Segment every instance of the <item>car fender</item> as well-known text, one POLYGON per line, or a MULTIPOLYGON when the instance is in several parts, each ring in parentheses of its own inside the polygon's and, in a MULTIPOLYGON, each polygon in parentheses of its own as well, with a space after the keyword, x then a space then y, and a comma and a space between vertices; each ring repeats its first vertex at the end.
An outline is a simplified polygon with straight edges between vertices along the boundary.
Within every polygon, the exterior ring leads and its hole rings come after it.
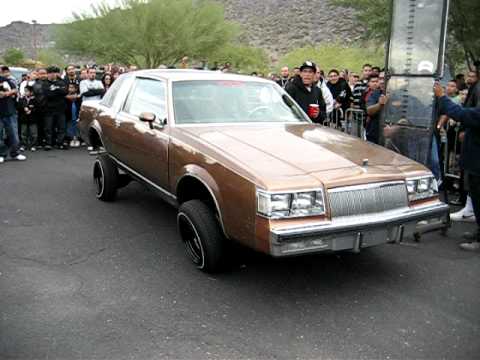
POLYGON ((222 206, 223 202, 221 193, 217 183, 207 170, 198 165, 194 164, 189 164, 182 167, 180 174, 176 182, 175 188, 177 194, 177 190, 180 183, 185 177, 192 177, 201 182, 206 188, 209 192, 214 201, 217 212, 219 217, 219 221, 223 230, 224 234, 228 237, 224 224, 222 214, 222 206))

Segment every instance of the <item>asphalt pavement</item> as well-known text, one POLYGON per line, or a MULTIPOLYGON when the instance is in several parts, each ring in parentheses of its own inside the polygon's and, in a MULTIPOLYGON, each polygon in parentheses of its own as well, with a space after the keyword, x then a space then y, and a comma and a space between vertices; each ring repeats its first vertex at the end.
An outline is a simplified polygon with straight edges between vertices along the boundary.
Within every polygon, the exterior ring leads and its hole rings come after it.
POLYGON ((91 173, 93 160, 83 148, 66 151, 27 153, 28 161, 0 163, 0 359, 358 359, 480 359, 480 253, 464 252, 458 248, 461 231, 475 228, 470 224, 454 224, 447 237, 436 233, 425 235, 419 244, 410 239, 403 245, 386 245, 373 248, 356 255, 348 253, 291 258, 279 260, 245 251, 238 255, 238 264, 225 274, 207 275, 196 270, 187 258, 176 230, 176 212, 153 193, 135 182, 122 189, 115 203, 103 203, 95 199, 91 173))

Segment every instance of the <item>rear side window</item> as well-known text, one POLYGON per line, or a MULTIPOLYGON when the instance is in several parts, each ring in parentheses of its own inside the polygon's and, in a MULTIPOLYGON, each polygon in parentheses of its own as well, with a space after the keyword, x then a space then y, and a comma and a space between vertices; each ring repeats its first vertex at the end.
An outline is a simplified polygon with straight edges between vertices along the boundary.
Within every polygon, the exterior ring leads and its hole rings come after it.
POLYGON ((112 107, 114 100, 118 93, 120 88, 126 77, 124 76, 120 76, 114 81, 112 85, 106 93, 103 98, 101 102, 101 104, 107 107, 112 107))
POLYGON ((134 116, 138 117, 141 113, 146 112, 152 113, 156 115, 156 122, 166 118, 166 87, 165 82, 158 80, 142 78, 137 78, 133 91, 126 102, 124 111, 134 116))

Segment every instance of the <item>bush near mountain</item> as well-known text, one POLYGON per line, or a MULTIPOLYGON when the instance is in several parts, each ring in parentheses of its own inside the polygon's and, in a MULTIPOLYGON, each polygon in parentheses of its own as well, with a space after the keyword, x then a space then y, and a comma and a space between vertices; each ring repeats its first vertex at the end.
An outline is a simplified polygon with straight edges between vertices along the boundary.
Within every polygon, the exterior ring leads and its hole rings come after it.
MULTIPOLYGON (((322 42, 332 42, 349 44, 357 41, 360 37, 361 33, 354 21, 354 14, 352 10, 341 7, 332 6, 328 0, 218 0, 225 5, 226 19, 241 23, 243 30, 241 39, 252 46, 263 48, 275 59, 285 54, 292 49, 322 42)), ((36 42, 37 54, 40 49, 48 49, 54 47, 53 34, 56 24, 38 24, 34 25, 19 21, 15 21, 10 24, 0 28, 0 57, 8 48, 20 48, 27 57, 34 57, 35 53, 34 42, 36 42)))

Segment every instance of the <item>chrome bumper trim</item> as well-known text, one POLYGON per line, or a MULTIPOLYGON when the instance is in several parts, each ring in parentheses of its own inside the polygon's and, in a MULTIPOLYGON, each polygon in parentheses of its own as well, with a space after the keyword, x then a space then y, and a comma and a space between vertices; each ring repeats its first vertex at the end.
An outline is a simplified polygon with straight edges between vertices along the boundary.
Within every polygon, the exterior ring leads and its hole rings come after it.
POLYGON ((433 218, 444 216, 449 213, 449 206, 443 203, 438 204, 412 208, 408 208, 400 209, 379 214, 371 214, 363 216, 354 216, 343 219, 337 219, 310 226, 294 227, 296 228, 275 229, 271 230, 270 235, 272 243, 279 243, 283 240, 314 236, 329 235, 335 233, 355 232, 372 229, 372 228, 386 226, 396 226, 417 221, 427 220, 433 218))

